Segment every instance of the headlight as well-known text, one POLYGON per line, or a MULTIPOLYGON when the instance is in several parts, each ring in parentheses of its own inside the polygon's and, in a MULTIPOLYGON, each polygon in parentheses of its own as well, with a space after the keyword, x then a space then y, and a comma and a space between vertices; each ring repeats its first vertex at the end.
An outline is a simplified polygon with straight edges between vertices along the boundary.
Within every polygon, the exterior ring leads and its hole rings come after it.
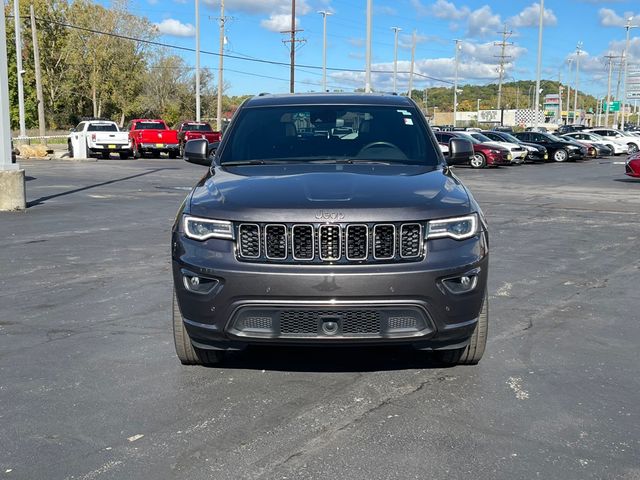
POLYGON ((476 213, 466 216, 440 220, 433 220, 428 222, 427 235, 427 239, 448 237, 457 240, 462 240, 470 238, 476 235, 478 231, 478 219, 476 213))
POLYGON ((231 222, 194 217, 186 215, 183 218, 184 231, 187 237, 193 239, 202 241, 211 238, 230 239, 234 239, 233 227, 231 222))

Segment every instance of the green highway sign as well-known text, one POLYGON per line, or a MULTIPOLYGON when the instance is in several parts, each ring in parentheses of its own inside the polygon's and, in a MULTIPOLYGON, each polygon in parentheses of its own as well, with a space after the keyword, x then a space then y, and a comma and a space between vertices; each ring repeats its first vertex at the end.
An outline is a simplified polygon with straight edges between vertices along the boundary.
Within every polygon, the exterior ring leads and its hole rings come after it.
MULTIPOLYGON (((609 111, 612 112, 616 112, 620 110, 620 101, 613 101, 615 102, 611 102, 609 111)), ((607 109, 607 102, 604 102, 603 105, 603 111, 606 111, 607 109)))

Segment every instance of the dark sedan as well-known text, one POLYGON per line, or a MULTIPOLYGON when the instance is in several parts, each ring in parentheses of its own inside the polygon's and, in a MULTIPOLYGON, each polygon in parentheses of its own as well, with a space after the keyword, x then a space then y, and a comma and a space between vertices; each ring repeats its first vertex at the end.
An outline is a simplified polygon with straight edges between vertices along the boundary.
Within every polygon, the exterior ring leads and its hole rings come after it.
POLYGON ((532 143, 544 146, 549 152, 550 158, 556 162, 563 162, 569 160, 576 160, 584 158, 588 153, 588 149, 584 146, 578 143, 567 140, 548 133, 540 132, 520 132, 513 135, 525 142, 532 143))
POLYGON ((537 163, 542 162, 546 162, 549 158, 547 149, 543 146, 532 143, 525 142, 505 131, 500 131, 492 130, 490 131, 482 131, 483 134, 495 141, 510 142, 522 145, 528 152, 524 162, 533 162, 537 163))

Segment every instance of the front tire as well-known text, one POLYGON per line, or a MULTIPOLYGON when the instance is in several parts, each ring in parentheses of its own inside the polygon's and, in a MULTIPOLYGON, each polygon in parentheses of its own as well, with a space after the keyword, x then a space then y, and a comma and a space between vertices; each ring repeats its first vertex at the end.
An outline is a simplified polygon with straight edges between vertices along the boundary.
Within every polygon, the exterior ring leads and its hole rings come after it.
POLYGON ((173 330, 174 342, 176 353, 180 361, 184 365, 213 365, 220 362, 223 354, 221 351, 200 349, 192 345, 189 335, 185 328, 183 319, 174 291, 173 298, 173 309, 172 314, 173 322, 173 330))
POLYGON ((438 352, 442 362, 449 365, 475 365, 480 361, 484 353, 486 346, 488 330, 488 320, 489 316, 488 307, 488 293, 486 293, 476 327, 468 345, 463 348, 451 350, 446 350, 438 352))
POLYGON ((477 169, 486 167, 486 165, 487 161, 485 155, 479 152, 474 154, 470 162, 470 163, 472 167, 477 169))
POLYGON ((639 149, 637 145, 633 143, 629 143, 628 146, 628 154, 631 155, 632 155, 638 152, 639 149))
POLYGON ((69 158, 74 158, 74 153, 73 146, 71 142, 68 142, 68 146, 69 158))
POLYGON ((567 151, 563 149, 558 149, 553 155, 553 160, 558 163, 560 163, 564 162, 568 159, 568 155, 567 151))
POLYGON ((138 148, 137 144, 134 144, 132 150, 133 157, 134 159, 138 159, 141 158, 141 153, 139 149, 138 148))

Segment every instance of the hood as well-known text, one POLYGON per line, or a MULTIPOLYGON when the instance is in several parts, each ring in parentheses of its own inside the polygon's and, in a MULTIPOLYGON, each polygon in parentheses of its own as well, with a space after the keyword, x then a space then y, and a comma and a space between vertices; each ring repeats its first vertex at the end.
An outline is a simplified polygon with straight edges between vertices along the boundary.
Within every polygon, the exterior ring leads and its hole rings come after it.
POLYGON ((212 175, 205 177, 192 191, 189 208, 191 215, 226 220, 262 222, 304 222, 341 221, 348 222, 411 221, 462 215, 471 212, 471 201, 465 188, 455 176, 445 174, 441 168, 414 166, 354 165, 308 165, 264 165, 254 166, 216 167, 212 175))
POLYGON ((486 142, 487 145, 492 145, 499 146, 505 148, 506 148, 511 151, 517 150, 518 151, 523 149, 524 148, 520 145, 519 145, 509 142, 493 141, 491 142, 486 142))

